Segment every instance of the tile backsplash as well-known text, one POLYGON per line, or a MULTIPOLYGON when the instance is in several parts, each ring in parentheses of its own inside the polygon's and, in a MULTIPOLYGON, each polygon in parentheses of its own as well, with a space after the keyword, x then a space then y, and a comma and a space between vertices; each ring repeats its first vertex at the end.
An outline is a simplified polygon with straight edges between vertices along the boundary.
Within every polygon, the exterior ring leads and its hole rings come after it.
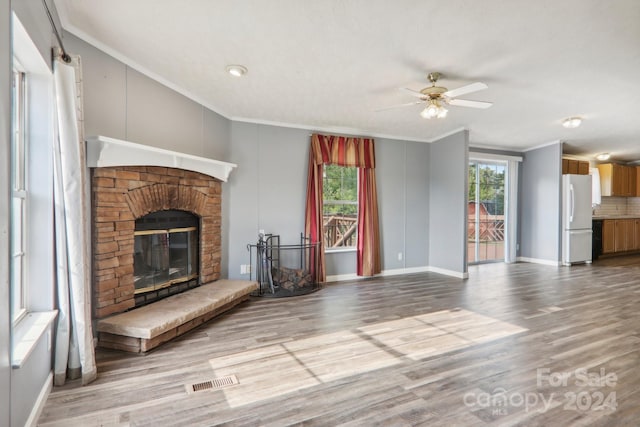
POLYGON ((636 215, 640 216, 640 197, 602 197, 602 201, 601 205, 594 209, 594 216, 630 215, 636 215))
POLYGON ((627 198, 627 214, 632 215, 640 215, 640 197, 631 197, 627 198))

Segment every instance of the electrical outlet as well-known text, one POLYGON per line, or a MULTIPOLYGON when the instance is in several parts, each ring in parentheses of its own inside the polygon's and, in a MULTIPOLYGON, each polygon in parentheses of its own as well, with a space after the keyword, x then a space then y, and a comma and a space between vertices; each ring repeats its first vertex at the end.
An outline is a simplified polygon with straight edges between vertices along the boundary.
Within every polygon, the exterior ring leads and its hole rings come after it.
POLYGON ((240 274, 250 274, 251 272, 251 267, 250 263, 249 265, 242 264, 240 267, 240 274))
POLYGON ((397 259, 398 257, 398 261, 402 261, 403 257, 403 253, 402 252, 398 252, 397 259))

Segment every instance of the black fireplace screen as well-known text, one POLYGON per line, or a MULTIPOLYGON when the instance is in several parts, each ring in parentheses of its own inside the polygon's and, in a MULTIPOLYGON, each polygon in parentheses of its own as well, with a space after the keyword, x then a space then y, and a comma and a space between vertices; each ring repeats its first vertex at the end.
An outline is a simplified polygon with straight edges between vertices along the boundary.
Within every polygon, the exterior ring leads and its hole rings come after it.
POLYGON ((173 210, 156 212, 136 220, 136 229, 134 233, 134 281, 136 294, 152 291, 197 278, 198 274, 198 252, 199 246, 198 217, 187 212, 173 210))

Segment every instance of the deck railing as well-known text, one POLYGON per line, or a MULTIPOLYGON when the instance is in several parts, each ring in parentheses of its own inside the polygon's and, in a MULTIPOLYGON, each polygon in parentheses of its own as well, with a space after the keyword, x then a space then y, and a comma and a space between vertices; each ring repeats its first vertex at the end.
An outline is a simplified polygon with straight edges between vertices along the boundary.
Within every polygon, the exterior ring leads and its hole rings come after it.
POLYGON ((499 219, 482 219, 476 223, 476 221, 469 221, 468 226, 468 240, 472 241, 476 241, 476 224, 478 225, 479 231, 479 235, 478 237, 480 241, 504 241, 505 230, 504 227, 504 219, 499 219))
POLYGON ((357 226, 357 218, 354 216, 331 215, 323 217, 323 240, 325 248, 353 247, 356 246, 357 226))

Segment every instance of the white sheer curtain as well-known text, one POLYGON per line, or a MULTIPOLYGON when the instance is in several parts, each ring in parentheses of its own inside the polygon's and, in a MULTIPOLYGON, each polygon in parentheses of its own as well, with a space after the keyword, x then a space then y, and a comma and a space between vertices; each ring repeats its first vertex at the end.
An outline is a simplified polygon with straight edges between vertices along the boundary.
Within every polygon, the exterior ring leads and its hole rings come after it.
POLYGON ((507 217, 505 235, 505 263, 515 263, 517 260, 517 232, 518 228, 517 219, 518 193, 518 170, 521 159, 508 159, 506 195, 507 200, 506 204, 507 208, 506 217, 507 217))
POLYGON ((82 378, 82 383, 87 384, 95 379, 97 375, 95 361, 91 315, 90 269, 88 219, 88 199, 86 189, 86 167, 82 115, 81 76, 80 57, 73 57, 70 64, 64 63, 59 55, 54 62, 54 72, 58 134, 54 151, 55 160, 55 222, 58 318, 54 363, 54 384, 63 385, 67 379, 82 378))

